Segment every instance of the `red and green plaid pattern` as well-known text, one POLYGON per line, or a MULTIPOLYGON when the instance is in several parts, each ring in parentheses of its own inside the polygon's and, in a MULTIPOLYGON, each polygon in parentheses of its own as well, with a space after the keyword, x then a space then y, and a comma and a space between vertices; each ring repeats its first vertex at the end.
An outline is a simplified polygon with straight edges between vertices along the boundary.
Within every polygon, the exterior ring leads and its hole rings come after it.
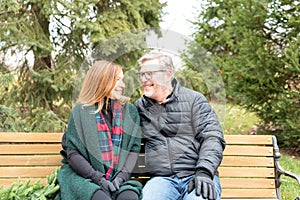
POLYGON ((112 110, 112 120, 111 131, 109 128, 101 111, 97 113, 96 114, 96 124, 100 142, 100 149, 103 162, 104 166, 107 167, 105 178, 109 181, 113 175, 113 172, 117 169, 119 160, 119 156, 121 147, 122 136, 123 132, 122 119, 122 114, 121 105, 114 101, 113 103, 112 110))

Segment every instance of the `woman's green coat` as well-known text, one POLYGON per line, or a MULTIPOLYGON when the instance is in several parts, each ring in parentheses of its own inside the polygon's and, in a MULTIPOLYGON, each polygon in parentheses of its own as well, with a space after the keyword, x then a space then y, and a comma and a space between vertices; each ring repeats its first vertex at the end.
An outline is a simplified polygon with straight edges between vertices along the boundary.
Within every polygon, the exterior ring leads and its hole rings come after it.
MULTIPOLYGON (((99 171, 105 175, 104 167, 102 163, 99 141, 98 134, 96 127, 95 106, 84 106, 81 104, 76 104, 71 113, 66 134, 66 146, 78 150, 85 159, 90 162, 94 169, 99 171)), ((92 180, 84 178, 75 173, 68 164, 65 157, 62 162, 64 163, 58 173, 58 180, 60 187, 60 199, 66 200, 83 199, 91 199, 94 192, 100 188, 100 186, 92 182, 92 180)), ((122 168, 129 152, 140 152, 141 136, 140 121, 138 113, 135 107, 127 102, 123 108, 123 130, 124 128, 119 162, 119 166, 115 175, 115 177, 122 168)), ((129 181, 121 187, 119 191, 122 191, 126 189, 131 189, 135 191, 139 194, 141 194, 142 185, 135 181, 129 181)), ((64 149, 61 155, 65 155, 64 149)))

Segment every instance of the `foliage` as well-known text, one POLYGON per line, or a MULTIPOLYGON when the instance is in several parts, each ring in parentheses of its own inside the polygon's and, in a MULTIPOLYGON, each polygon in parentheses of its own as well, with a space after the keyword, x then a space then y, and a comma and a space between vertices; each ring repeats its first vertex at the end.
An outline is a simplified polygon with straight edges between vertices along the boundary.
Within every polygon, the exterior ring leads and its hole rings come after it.
POLYGON ((208 0, 206 5, 199 15, 198 21, 194 23, 196 28, 194 35, 197 45, 201 46, 211 54, 217 65, 225 83, 227 97, 233 100, 240 105, 257 114, 262 121, 266 131, 274 130, 277 135, 280 142, 290 146, 297 146, 300 141, 300 137, 298 133, 300 126, 300 75, 299 50, 300 42, 299 37, 300 23, 299 19, 300 9, 300 1, 285 0, 269 1, 271 0, 259 1, 250 1, 236 0, 232 1, 212 0, 208 0))
MULTIPOLYGON (((14 80, 10 81, 7 88, 1 88, 5 85, 4 75, 0 74, 1 105, 12 110, 9 115, 15 119, 21 119, 26 121, 26 131, 63 131, 68 118, 74 97, 73 88, 77 89, 76 79, 84 64, 89 64, 84 62, 90 55, 94 59, 110 59, 122 64, 128 63, 124 68, 130 68, 140 53, 136 48, 139 44, 135 37, 142 37, 135 31, 151 27, 157 28, 161 19, 161 10, 164 5, 157 0, 132 1, 126 0, 111 1, 107 0, 77 1, 53 0, 49 1, 39 0, 5 0, 0 2, 0 72, 14 74, 14 80)), ((20 130, 15 128, 11 130, 20 130)))
POLYGON ((25 130, 26 130, 26 124, 25 120, 20 120, 20 115, 19 117, 18 111, 12 108, 1 105, 0 106, 0 131, 6 132, 5 131, 17 132, 21 132, 25 130))
POLYGON ((19 182, 14 183, 7 189, 0 188, 0 200, 13 200, 17 199, 28 200, 54 200, 59 190, 59 186, 57 182, 57 171, 55 171, 49 177, 48 176, 46 182, 46 186, 39 182, 36 182, 33 184, 30 183, 30 180, 26 181, 25 183, 20 180, 19 182))
POLYGON ((224 85, 222 78, 219 73, 217 66, 214 60, 202 46, 192 42, 188 44, 189 48, 188 50, 182 53, 182 58, 185 63, 186 67, 178 73, 182 76, 181 80, 184 80, 185 84, 190 84, 192 89, 199 91, 205 95, 210 101, 221 103, 221 104, 226 102, 225 94, 224 85))

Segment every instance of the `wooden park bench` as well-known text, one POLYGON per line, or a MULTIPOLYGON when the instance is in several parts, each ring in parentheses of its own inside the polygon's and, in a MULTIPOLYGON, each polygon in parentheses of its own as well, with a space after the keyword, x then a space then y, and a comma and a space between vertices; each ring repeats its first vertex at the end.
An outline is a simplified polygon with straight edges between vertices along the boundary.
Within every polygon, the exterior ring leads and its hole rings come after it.
MULTIPOLYGON (((285 175, 296 179, 300 185, 300 176, 284 170, 279 164, 280 155, 275 136, 267 135, 225 135, 225 139, 227 143, 223 160, 219 169, 221 183, 223 188, 222 195, 222 199, 281 199, 280 188, 281 183, 280 176, 285 175)), ((61 164, 61 158, 59 151, 62 149, 61 144, 62 133, 6 133, 0 132, 0 186, 8 187, 20 178, 25 181, 30 178, 32 182, 39 180, 45 183, 46 177, 56 170, 61 164)), ((144 183, 150 178, 145 174, 144 161, 144 154, 141 152, 138 163, 138 168, 139 174, 135 169, 134 177, 144 183)))

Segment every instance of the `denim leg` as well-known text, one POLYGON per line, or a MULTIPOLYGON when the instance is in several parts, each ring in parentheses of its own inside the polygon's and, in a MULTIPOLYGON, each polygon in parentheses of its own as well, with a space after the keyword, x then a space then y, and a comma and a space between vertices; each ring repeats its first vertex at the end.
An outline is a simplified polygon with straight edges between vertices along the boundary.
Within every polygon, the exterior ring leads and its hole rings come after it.
POLYGON ((178 188, 178 178, 160 177, 154 177, 149 180, 146 184, 143 189, 143 200, 177 200, 181 196, 177 188, 178 188))
MULTIPOLYGON (((188 185, 189 181, 185 182, 187 183, 186 188, 186 194, 184 198, 184 200, 203 200, 205 199, 201 196, 196 196, 195 189, 190 193, 188 193, 188 185)), ((220 200, 221 199, 221 195, 222 189, 219 178, 218 176, 215 176, 213 180, 215 187, 217 195, 217 200, 220 200)))

